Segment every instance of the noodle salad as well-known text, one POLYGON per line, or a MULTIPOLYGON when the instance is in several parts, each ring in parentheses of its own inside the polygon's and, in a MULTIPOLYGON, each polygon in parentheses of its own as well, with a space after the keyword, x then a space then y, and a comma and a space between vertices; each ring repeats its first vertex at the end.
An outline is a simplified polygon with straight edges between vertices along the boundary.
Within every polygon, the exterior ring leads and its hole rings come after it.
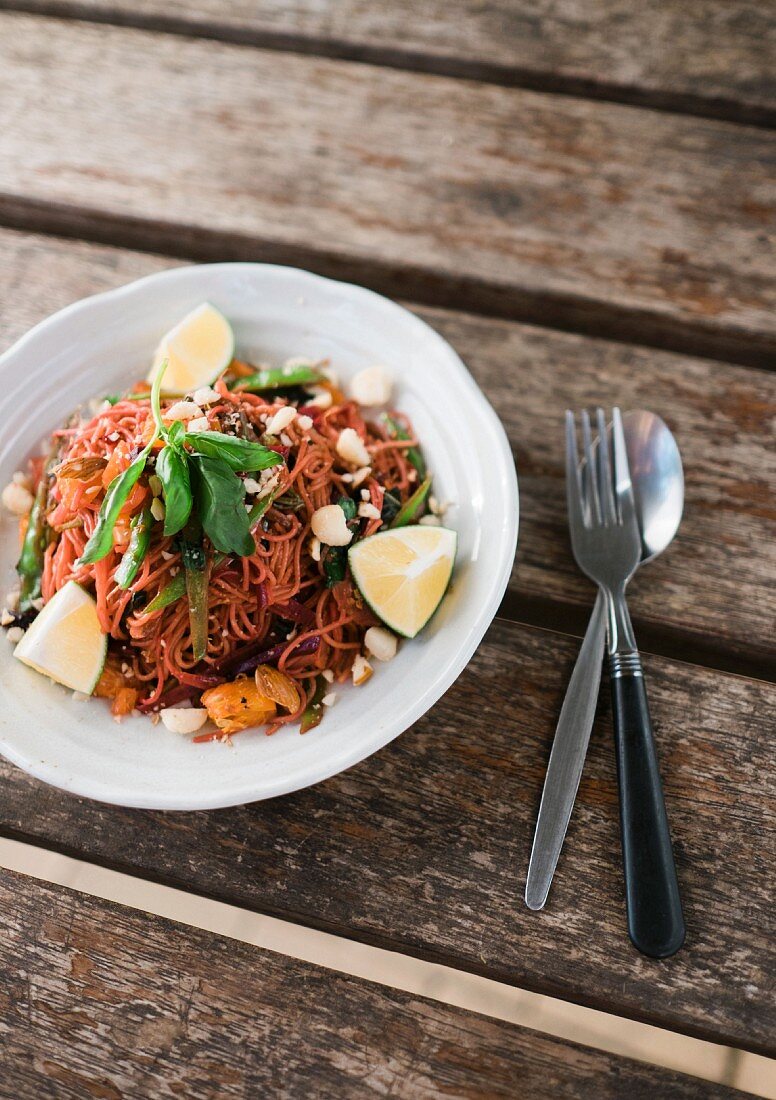
POLYGON ((94 403, 52 433, 44 451, 2 491, 3 504, 20 519, 19 582, 0 618, 20 660, 83 696, 106 698, 116 719, 137 711, 196 741, 221 740, 259 725, 269 734, 292 722, 304 733, 316 726, 337 698, 338 684, 366 684, 377 662, 394 657, 400 636, 414 637, 435 611, 448 587, 455 554, 455 534, 442 525, 444 507, 437 504, 419 442, 406 415, 390 410, 391 379, 382 367, 367 367, 352 377, 345 393, 327 362, 294 359, 279 367, 254 366, 230 354, 193 389, 166 388, 166 379, 180 375, 181 348, 164 341, 149 379, 94 403))

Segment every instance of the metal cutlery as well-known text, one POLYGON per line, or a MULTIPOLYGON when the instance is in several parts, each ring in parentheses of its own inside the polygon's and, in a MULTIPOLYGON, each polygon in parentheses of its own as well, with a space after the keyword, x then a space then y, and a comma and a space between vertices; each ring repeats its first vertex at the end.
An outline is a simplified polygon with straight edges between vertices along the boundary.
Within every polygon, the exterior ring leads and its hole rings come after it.
MULTIPOLYGON (((540 910, 546 902, 568 826, 583 768, 597 704, 606 636, 605 603, 599 591, 575 666, 569 681, 554 738, 539 810, 525 888, 525 899, 529 909, 540 910)), ((641 539, 641 564, 648 562, 666 549, 677 531, 683 511, 684 485, 681 457, 673 435, 660 417, 646 410, 632 410, 623 415, 626 449, 631 469, 635 506, 641 539)), ((580 466, 584 495, 588 497, 590 469, 584 459, 580 466)))
POLYGON ((598 585, 604 599, 607 624, 607 647, 611 682, 620 803, 620 818, 629 934, 636 948, 652 957, 669 957, 681 947, 685 934, 680 897, 648 706, 644 679, 625 598, 625 589, 640 560, 641 545, 621 418, 618 408, 613 411, 612 457, 603 409, 597 410, 598 446, 594 456, 588 413, 582 413, 582 431, 587 475, 583 481, 578 464, 577 441, 573 413, 566 412, 566 454, 567 496, 572 547, 578 566, 598 585))

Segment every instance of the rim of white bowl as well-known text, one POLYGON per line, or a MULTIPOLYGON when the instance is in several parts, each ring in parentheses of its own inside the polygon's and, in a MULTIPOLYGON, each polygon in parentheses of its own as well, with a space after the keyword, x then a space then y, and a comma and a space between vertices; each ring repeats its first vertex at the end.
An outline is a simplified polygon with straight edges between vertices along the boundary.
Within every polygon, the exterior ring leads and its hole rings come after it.
POLYGON ((495 616, 510 579, 519 532, 519 495, 517 473, 508 438, 500 419, 456 351, 432 326, 391 299, 360 285, 337 280, 291 266, 246 262, 183 265, 145 276, 116 288, 83 298, 42 319, 0 356, 0 368, 16 357, 35 353, 35 346, 50 328, 88 311, 132 297, 150 286, 173 281, 195 271, 235 274, 261 271, 276 278, 307 281, 333 291, 345 291, 350 299, 361 298, 373 309, 400 316, 403 324, 415 327, 425 340, 437 344, 437 350, 470 393, 479 412, 492 427, 491 441, 496 443, 500 469, 494 472, 505 492, 501 532, 502 551, 498 570, 493 574, 487 598, 468 627, 466 636, 442 665, 431 686, 400 711, 386 736, 384 730, 320 761, 315 769, 307 762, 257 790, 255 778, 226 797, 198 798, 196 804, 172 792, 147 800, 105 783, 98 789, 76 776, 63 778, 56 765, 33 759, 0 737, 0 754, 30 775, 66 792, 110 804, 144 809, 190 811, 226 808, 287 794, 321 782, 370 757, 405 731, 441 698, 467 666, 495 616))

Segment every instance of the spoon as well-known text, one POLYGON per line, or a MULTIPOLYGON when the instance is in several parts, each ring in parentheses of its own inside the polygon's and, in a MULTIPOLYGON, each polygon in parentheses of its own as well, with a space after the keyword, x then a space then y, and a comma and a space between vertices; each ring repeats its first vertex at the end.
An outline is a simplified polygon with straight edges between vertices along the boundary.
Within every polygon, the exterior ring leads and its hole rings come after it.
MULTIPOLYGON (((545 904, 568 826, 584 763, 598 698, 606 633, 605 603, 599 592, 564 699, 549 760, 527 876, 525 899, 528 908, 539 911, 545 904)), ((684 479, 680 454, 673 435, 660 417, 646 410, 635 410, 624 414, 623 425, 642 545, 640 565, 652 560, 671 543, 681 520, 684 498, 684 479)), ((583 481, 588 474, 581 466, 583 481)))

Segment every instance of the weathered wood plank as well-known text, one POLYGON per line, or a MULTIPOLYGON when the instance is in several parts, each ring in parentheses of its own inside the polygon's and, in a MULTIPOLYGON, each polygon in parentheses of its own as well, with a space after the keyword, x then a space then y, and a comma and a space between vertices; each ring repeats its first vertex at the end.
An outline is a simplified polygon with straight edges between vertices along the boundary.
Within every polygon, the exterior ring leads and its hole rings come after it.
MULTIPOLYGON (((582 631, 592 592, 572 561, 566 530, 561 428, 562 410, 606 400, 627 407, 649 407, 662 414, 677 433, 686 466, 687 502, 684 521, 673 547, 633 581, 630 604, 640 626, 643 646, 698 660, 736 667, 738 662, 773 661, 776 596, 772 581, 776 568, 775 512, 769 487, 776 479, 776 457, 772 445, 776 395, 770 374, 728 366, 439 310, 420 311, 460 352, 504 422, 516 457, 521 487, 521 528, 517 561, 504 613, 523 619, 530 616, 569 632, 582 631), (545 605, 548 598, 563 604, 559 611, 545 605)), ((0 346, 6 346, 42 317, 78 298, 168 266, 173 261, 121 251, 0 231, 0 346)))
POLYGON ((553 730, 577 645, 550 632, 496 622, 464 675, 424 719, 374 758, 312 789, 265 803, 210 813, 163 814, 112 808, 66 796, 1 764, 0 832, 257 910, 706 1038, 768 1053, 776 1033, 772 987, 776 948, 771 891, 776 799, 770 759, 776 709, 776 686, 647 656, 645 664, 688 927, 687 945, 674 959, 655 963, 637 954, 626 937, 608 699, 604 698, 555 884, 545 911, 532 914, 522 902, 526 863, 553 730))
POLYGON ((427 303, 460 304, 567 328, 755 364, 770 364, 776 347, 776 288, 768 229, 774 218, 772 160, 776 137, 763 130, 432 76, 239 47, 115 28, 3 14, 0 18, 0 92, 5 118, 0 134, 0 219, 198 257, 273 258, 306 264, 427 303))
POLYGON ((33 0, 0 0, 4 7, 212 37, 246 44, 267 45, 504 83, 767 124, 776 122, 776 84, 773 77, 774 25, 766 6, 746 0, 706 0, 701 10, 690 9, 680 0, 649 0, 636 6, 627 0, 608 0, 594 5, 574 2, 559 7, 553 0, 477 3, 472 0, 431 0, 421 5, 405 0, 376 5, 366 0, 326 3, 315 0, 226 0, 33 0))
POLYGON ((89 1095, 113 1100, 180 1095, 197 1098, 281 1095, 285 1097, 460 1096, 489 1098, 513 1096, 516 1079, 525 1100, 552 1096, 614 1100, 625 1093, 634 1100, 651 1100, 657 1094, 679 1098, 734 1097, 735 1090, 587 1048, 305 964, 240 943, 0 870, 0 1027, 4 1035, 0 1056, 5 1094, 18 1100, 89 1095))

